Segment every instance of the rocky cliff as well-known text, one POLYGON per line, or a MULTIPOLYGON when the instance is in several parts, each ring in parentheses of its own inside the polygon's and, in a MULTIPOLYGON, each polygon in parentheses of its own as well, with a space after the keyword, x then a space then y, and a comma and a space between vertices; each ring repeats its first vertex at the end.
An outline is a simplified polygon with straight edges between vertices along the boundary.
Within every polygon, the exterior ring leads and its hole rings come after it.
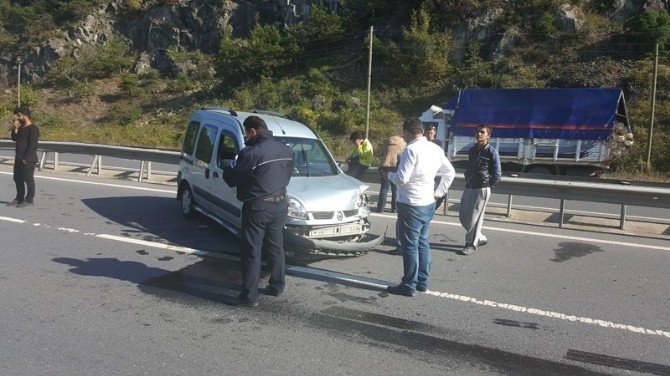
MULTIPOLYGON (((230 28, 236 36, 243 36, 258 22, 282 25, 298 22, 309 14, 310 6, 316 1, 338 12, 338 2, 333 0, 257 0, 253 1, 215 0, 180 0, 142 3, 141 9, 130 9, 126 4, 126 0, 116 0, 105 5, 70 29, 57 31, 53 37, 24 55, 18 56, 11 51, 0 52, 0 85, 15 83, 18 61, 22 61, 22 79, 26 81, 37 81, 48 72, 50 64, 62 56, 75 55, 82 45, 103 43, 113 34, 121 34, 130 41, 134 50, 139 52, 138 70, 148 64, 168 74, 176 69, 166 52, 169 48, 177 48, 184 51, 200 51, 206 53, 215 53, 220 43, 220 37, 224 28, 230 28)), ((518 31, 516 27, 505 24, 505 17, 513 0, 507 0, 500 6, 487 9, 464 20, 450 31, 456 44, 461 47, 470 39, 482 42, 490 58, 502 57, 517 44, 518 31)), ((663 9, 664 0, 612 0, 610 8, 605 11, 612 22, 623 23, 631 16, 645 9, 663 9)), ((583 11, 578 7, 567 2, 555 11, 556 28, 560 31, 578 31, 583 23, 583 11)), ((464 51, 462 47, 455 51, 464 51)))

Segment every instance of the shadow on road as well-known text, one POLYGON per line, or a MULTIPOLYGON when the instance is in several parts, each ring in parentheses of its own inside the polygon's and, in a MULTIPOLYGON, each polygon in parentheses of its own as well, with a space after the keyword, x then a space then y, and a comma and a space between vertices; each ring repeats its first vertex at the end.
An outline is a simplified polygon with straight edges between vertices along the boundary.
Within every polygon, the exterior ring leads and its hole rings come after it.
POLYGON ((239 244, 237 238, 222 228, 214 224, 203 217, 194 219, 187 219, 182 216, 179 210, 179 204, 176 199, 167 197, 139 196, 129 196, 125 197, 107 197, 83 199, 83 203, 92 210, 112 222, 124 226, 122 235, 131 238, 177 245, 200 250, 237 254, 239 250, 239 244))
POLYGON ((135 283, 142 292, 173 301, 191 305, 208 301, 226 304, 231 304, 233 300, 241 291, 239 267, 238 262, 223 260, 203 260, 176 271, 172 271, 150 266, 140 262, 132 261, 122 261, 116 258, 90 258, 83 260, 71 258, 54 258, 52 261, 71 266, 70 272, 78 275, 111 278, 135 283))

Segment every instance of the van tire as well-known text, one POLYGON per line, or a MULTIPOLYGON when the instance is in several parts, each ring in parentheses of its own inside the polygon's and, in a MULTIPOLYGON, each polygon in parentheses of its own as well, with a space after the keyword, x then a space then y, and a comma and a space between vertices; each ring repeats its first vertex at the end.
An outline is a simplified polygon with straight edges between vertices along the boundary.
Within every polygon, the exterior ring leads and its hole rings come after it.
POLYGON ((187 218, 196 218, 196 212, 194 206, 193 196, 190 188, 186 183, 181 193, 180 205, 181 211, 183 216, 187 218))

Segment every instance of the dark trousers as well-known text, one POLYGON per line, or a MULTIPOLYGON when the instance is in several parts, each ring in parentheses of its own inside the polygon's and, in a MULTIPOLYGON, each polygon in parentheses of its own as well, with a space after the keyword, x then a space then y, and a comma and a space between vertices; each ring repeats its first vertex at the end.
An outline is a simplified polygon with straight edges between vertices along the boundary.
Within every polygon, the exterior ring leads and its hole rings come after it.
POLYGON ((380 179, 380 189, 377 207, 377 212, 383 212, 386 202, 388 194, 389 188, 391 191, 391 210, 395 212, 396 208, 397 186, 392 183, 382 175, 380 179))
POLYGON ((369 166, 366 166, 361 164, 357 162, 352 162, 354 163, 349 164, 348 169, 349 170, 345 173, 357 179, 360 179, 365 173, 368 170, 369 166))
POLYGON ((243 203, 242 214, 242 234, 241 269, 243 280, 243 287, 239 298, 256 301, 258 297, 258 288, 261 270, 261 257, 264 252, 267 257, 267 263, 270 274, 269 285, 282 292, 285 284, 285 255, 283 245, 283 231, 288 209, 288 203, 284 201, 276 203, 271 203, 257 199, 243 203))
POLYGON ((35 182, 34 177, 35 163, 23 164, 23 161, 15 161, 14 165, 13 176, 17 192, 16 199, 21 202, 25 201, 32 202, 35 196, 35 182), (27 189, 27 195, 26 192, 26 187, 27 189))

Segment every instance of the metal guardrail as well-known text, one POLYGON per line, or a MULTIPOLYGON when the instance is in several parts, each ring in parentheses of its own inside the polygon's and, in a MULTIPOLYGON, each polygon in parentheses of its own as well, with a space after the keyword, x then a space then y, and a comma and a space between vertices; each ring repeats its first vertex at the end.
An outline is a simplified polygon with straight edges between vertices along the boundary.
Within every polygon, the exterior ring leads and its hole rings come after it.
MULTIPOLYGON (((176 151, 144 148, 138 148, 109 145, 51 141, 39 141, 38 150, 43 153, 39 163, 40 169, 44 167, 46 161, 47 153, 54 152, 54 169, 58 169, 59 162, 58 157, 59 153, 79 154, 90 155, 94 157, 93 161, 86 176, 89 176, 96 168, 99 175, 102 168, 102 156, 141 161, 138 180, 141 182, 144 178, 151 179, 151 162, 170 164, 179 164, 180 152, 176 151)), ((12 140, 0 139, 0 149, 12 149, 16 146, 12 140)))
MULTIPOLYGON (((670 209, 670 188, 666 187, 638 186, 605 182, 562 181, 558 180, 506 176, 495 188, 495 193, 509 195, 508 208, 508 217, 511 211, 513 196, 523 196, 549 198, 561 200, 559 226, 563 225, 565 201, 572 200, 615 204, 622 205, 620 228, 624 229, 626 206, 638 206, 670 209)), ((91 155, 95 157, 88 174, 90 174, 96 166, 100 172, 100 156, 105 156, 142 161, 139 180, 141 181, 145 172, 150 179, 150 165, 145 167, 145 162, 153 162, 171 164, 179 163, 180 152, 167 150, 151 149, 106 145, 48 141, 40 141, 38 149, 44 153, 40 165, 43 166, 47 152, 91 155)), ((464 188, 464 177, 458 173, 453 188, 464 188)), ((14 142, 10 140, 0 140, 0 148, 14 148, 14 142)), ((54 160, 57 167, 57 156, 54 160)))

